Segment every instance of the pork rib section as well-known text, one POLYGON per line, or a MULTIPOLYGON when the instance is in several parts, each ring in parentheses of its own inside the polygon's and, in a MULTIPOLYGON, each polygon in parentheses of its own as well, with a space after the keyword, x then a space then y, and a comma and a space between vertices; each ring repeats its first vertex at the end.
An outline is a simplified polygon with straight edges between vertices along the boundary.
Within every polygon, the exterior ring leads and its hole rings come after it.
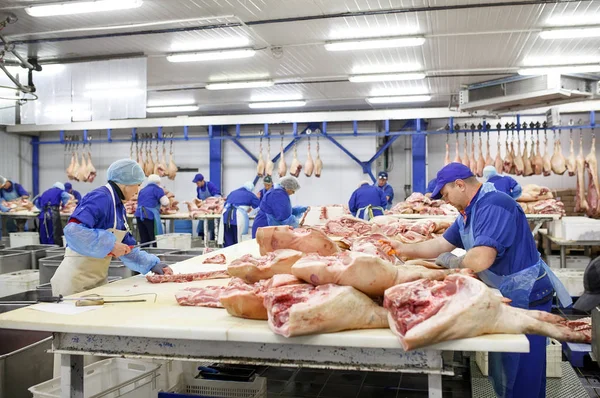
POLYGON ((259 247, 261 256, 279 249, 290 249, 306 253, 316 253, 322 255, 331 255, 340 251, 339 247, 323 232, 314 228, 300 228, 294 229, 289 226, 275 226, 259 228, 256 237, 259 247))
POLYGON ((221 296, 227 288, 223 286, 207 286, 209 287, 197 288, 187 288, 182 291, 177 292, 175 295, 177 303, 182 306, 197 306, 215 308, 223 308, 219 300, 221 296))
POLYGON ((385 292, 384 305, 389 311, 389 323, 393 333, 397 335, 404 349, 410 350, 450 340, 480 336, 486 334, 536 334, 551 337, 560 341, 579 342, 586 342, 590 339, 584 332, 573 330, 564 324, 563 318, 544 312, 519 309, 504 304, 501 297, 496 296, 484 283, 473 278, 456 274, 449 276, 443 281, 420 280, 392 287, 385 292))
POLYGON ((387 312, 384 308, 379 306, 366 295, 349 286, 341 286, 330 284, 315 287, 309 284, 285 286, 268 290, 265 294, 264 304, 267 309, 269 326, 274 333, 288 337, 311 334, 336 332, 346 330, 382 328, 388 327, 387 312))
POLYGON ((248 254, 241 257, 230 263, 228 267, 228 271, 231 276, 237 277, 249 283, 254 283, 260 280, 268 279, 278 274, 290 274, 292 267, 299 259, 303 257, 304 253, 295 250, 287 249, 280 249, 258 258, 248 254))
POLYGON ((146 275, 147 281, 151 283, 183 283, 188 282, 205 280, 212 279, 221 279, 228 278, 231 276, 224 270, 216 270, 218 271, 213 271, 193 273, 182 274, 158 275, 146 275))

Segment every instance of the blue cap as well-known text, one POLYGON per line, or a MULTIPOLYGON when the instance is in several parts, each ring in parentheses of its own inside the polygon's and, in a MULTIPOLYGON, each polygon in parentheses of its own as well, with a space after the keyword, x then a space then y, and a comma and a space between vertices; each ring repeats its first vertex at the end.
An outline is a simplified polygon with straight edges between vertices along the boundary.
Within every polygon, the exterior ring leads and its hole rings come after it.
POLYGON ((426 193, 431 193, 433 192, 435 188, 437 183, 437 180, 438 179, 434 178, 430 180, 427 186, 426 193))
POLYGON ((451 183, 458 179, 466 179, 474 176, 474 175, 469 168, 461 163, 454 162, 445 166, 439 171, 438 171, 436 179, 437 181, 431 197, 434 199, 441 199, 442 196, 440 192, 446 184, 451 183))
POLYGON ((378 173, 378 178, 388 179, 388 173, 383 171, 378 173))
POLYGON ((195 183, 197 182, 204 181, 204 176, 202 174, 198 173, 199 174, 196 174, 192 182, 195 183))
POLYGON ((107 170, 107 180, 126 185, 140 185, 145 179, 145 175, 142 169, 138 163, 131 159, 121 159, 112 163, 107 170))
POLYGON ((67 189, 67 191, 72 189, 72 184, 68 182, 67 181, 64 185, 66 191, 67 189))

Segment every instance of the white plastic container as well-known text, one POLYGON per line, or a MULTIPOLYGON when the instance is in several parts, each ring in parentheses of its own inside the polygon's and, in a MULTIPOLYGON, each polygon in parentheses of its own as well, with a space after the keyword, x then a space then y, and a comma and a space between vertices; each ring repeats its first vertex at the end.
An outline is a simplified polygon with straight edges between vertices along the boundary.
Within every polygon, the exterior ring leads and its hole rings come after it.
POLYGON ((175 233, 171 234, 165 234, 156 236, 157 244, 158 248, 176 249, 180 249, 184 250, 191 249, 192 245, 192 235, 188 233, 175 233))
POLYGON ((31 245, 40 245, 39 233, 35 232, 18 232, 16 233, 10 233, 10 247, 17 247, 31 245))
POLYGON ((552 222, 550 225, 549 230, 550 235, 561 239, 573 241, 593 241, 600 240, 600 220, 593 219, 586 217, 563 217, 561 220, 552 222))
MULTIPOLYGON (((137 360, 117 358, 113 358, 94 363, 84 368, 84 397, 105 398, 143 398, 156 397, 158 393, 156 380, 158 371, 161 365, 137 360)), ((61 381, 59 377, 29 388, 34 398, 61 398, 61 381)))
MULTIPOLYGON (((562 346, 560 342, 554 339, 549 339, 549 342, 546 348, 546 377, 553 378, 562 378, 562 369, 561 365, 562 359, 562 346)), ((489 376, 488 363, 488 352, 476 352, 476 362, 482 374, 485 376, 489 376)))
POLYGON ((584 292, 584 286, 583 282, 584 270, 572 269, 552 269, 555 274, 563 284, 571 296, 577 297, 581 296, 584 292))
POLYGON ((263 377, 255 377, 253 381, 248 382, 228 381, 201 379, 197 379, 192 375, 185 373, 181 377, 179 384, 172 392, 176 392, 182 394, 188 394, 195 396, 225 398, 267 398, 267 379, 263 377))
MULTIPOLYGON (((584 270, 590 264, 591 258, 586 256, 580 255, 570 255, 566 257, 566 269, 584 270)), ((560 255, 545 255, 545 261, 548 266, 554 269, 560 269, 560 255)))
POLYGON ((32 290, 35 290, 39 282, 39 270, 24 270, 22 271, 0 275, 0 297, 3 297, 15 294, 32 290))

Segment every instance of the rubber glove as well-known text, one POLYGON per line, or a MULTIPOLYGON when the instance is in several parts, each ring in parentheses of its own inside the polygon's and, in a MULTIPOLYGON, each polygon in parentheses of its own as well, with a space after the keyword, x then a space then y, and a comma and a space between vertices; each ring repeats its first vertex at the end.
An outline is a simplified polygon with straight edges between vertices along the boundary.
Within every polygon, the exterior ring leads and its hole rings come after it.
POLYGON ((522 188, 520 184, 518 184, 512 189, 511 193, 511 197, 516 200, 517 199, 522 195, 522 188))
POLYGON ((458 257, 450 252, 446 252, 439 255, 436 259, 435 264, 451 269, 457 269, 462 268, 462 262, 465 256, 458 257))
POLYGON ((160 261, 158 257, 153 254, 148 253, 138 248, 135 248, 129 253, 118 258, 128 267, 133 270, 142 274, 146 274, 156 266, 160 261))
POLYGON ((305 213, 308 209, 308 207, 304 206, 296 206, 292 208, 292 214, 296 216, 299 216, 305 213))
POLYGON ((161 275, 168 274, 166 275, 173 274, 173 272, 169 266, 168 264, 161 262, 152 267, 151 271, 156 274, 161 275))

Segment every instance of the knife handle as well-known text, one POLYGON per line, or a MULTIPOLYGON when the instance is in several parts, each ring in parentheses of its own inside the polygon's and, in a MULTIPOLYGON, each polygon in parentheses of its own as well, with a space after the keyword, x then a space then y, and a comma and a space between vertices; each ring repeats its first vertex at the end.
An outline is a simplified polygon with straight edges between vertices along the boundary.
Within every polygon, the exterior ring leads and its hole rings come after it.
POLYGON ((105 304, 103 299, 86 299, 84 300, 77 300, 75 304, 77 307, 90 306, 96 306, 105 304))

